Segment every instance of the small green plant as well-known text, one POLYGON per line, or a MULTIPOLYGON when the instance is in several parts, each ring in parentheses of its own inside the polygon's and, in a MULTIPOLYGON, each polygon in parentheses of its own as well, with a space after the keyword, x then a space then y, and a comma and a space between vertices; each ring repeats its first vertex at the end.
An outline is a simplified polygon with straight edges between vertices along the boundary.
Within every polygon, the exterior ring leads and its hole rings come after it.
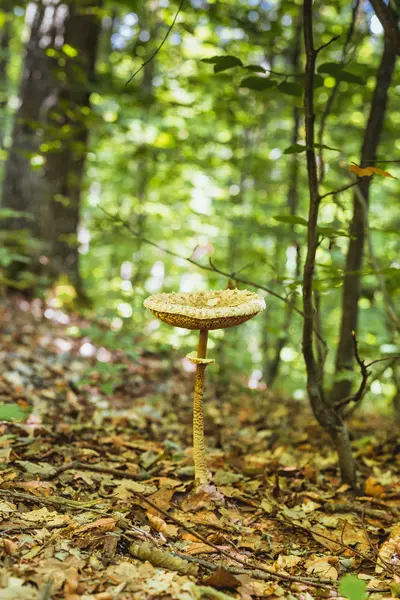
POLYGON ((367 598, 367 594, 366 590, 367 586, 365 582, 353 574, 347 574, 340 579, 339 586, 339 590, 341 595, 349 600, 364 600, 367 598))
POLYGON ((23 409, 17 404, 10 404, 0 403, 0 421, 6 421, 10 422, 17 421, 23 421, 27 416, 27 412, 23 409))

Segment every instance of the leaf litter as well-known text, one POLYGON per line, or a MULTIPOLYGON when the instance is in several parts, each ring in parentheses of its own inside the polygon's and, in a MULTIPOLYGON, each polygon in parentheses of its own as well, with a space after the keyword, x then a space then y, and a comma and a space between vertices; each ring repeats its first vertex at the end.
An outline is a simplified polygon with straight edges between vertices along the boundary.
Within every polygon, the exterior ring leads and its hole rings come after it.
POLYGON ((358 495, 339 482, 335 456, 328 440, 310 417, 309 407, 274 393, 249 391, 235 378, 217 398, 211 383, 206 390, 206 422, 211 494, 194 490, 191 443, 192 378, 171 359, 144 350, 133 358, 117 350, 109 351, 110 364, 124 367, 96 373, 80 386, 96 359, 80 355, 82 344, 91 340, 70 335, 71 326, 84 328, 86 324, 75 315, 52 311, 59 318, 46 319, 39 303, 16 297, 1 302, 0 403, 10 415, 17 406, 19 421, 6 418, 0 422, 0 599, 5 600, 36 600, 47 598, 74 600, 232 598, 287 598, 291 600, 337 597, 352 584, 342 578, 356 576, 361 599, 366 592, 373 599, 400 597, 400 446, 387 418, 368 415, 353 416, 352 427, 363 489, 358 495), (107 386, 110 372, 116 373, 117 385, 107 386))

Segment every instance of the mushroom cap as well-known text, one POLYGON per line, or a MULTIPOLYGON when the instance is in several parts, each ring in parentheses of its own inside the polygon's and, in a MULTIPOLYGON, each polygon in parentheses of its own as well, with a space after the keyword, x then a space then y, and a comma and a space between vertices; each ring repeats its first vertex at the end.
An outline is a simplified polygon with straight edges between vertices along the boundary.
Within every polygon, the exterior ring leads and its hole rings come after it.
POLYGON ((203 329, 212 330, 231 327, 243 323, 254 316, 265 308, 265 300, 260 296, 247 290, 228 289, 224 290, 211 290, 206 292, 174 293, 163 293, 151 296, 144 301, 144 305, 160 320, 174 326, 195 330, 203 329))

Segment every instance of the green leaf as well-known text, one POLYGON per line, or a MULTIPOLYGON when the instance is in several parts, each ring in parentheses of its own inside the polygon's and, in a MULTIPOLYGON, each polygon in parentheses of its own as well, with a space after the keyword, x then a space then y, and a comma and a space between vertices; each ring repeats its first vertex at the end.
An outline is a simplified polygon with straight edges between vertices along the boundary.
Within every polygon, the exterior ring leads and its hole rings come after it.
MULTIPOLYGON (((307 148, 304 144, 300 144, 296 143, 290 146, 283 151, 283 154, 291 154, 304 152, 307 148)), ((331 147, 324 144, 320 144, 316 143, 314 145, 315 148, 322 148, 327 149, 332 151, 341 152, 341 150, 336 148, 331 147)))
POLYGON ((325 73, 334 77, 336 77, 337 74, 343 70, 343 65, 340 63, 331 62, 327 62, 322 64, 317 68, 317 72, 320 73, 325 73))
POLYGON ((324 86, 324 79, 321 75, 317 74, 315 74, 314 77, 314 88, 316 88, 324 86))
POLYGON ((345 230, 327 226, 318 226, 317 228, 317 232, 325 237, 349 237, 349 233, 345 230))
POLYGON ((321 64, 317 69, 318 73, 325 73, 333 77, 338 81, 345 81, 349 83, 353 83, 363 85, 365 82, 363 78, 350 72, 345 70, 343 65, 339 63, 329 62, 321 64))
POLYGON ((99 389, 105 394, 107 395, 111 395, 113 392, 114 386, 113 382, 107 382, 102 384, 101 384, 99 389))
POLYGON ((243 68, 249 71, 254 72, 258 72, 265 73, 265 69, 262 67, 258 65, 255 65, 251 64, 249 65, 243 66, 243 68))
POLYGON ((336 148, 331 147, 324 144, 320 144, 316 143, 315 142, 314 147, 319 148, 327 149, 332 151, 341 152, 341 150, 336 148))
POLYGON ((241 81, 240 86, 259 91, 262 91, 276 86, 276 81, 269 78, 266 78, 254 76, 249 76, 241 81))
POLYGON ((291 145, 283 151, 283 154, 292 154, 304 152, 307 148, 305 145, 296 143, 291 145))
POLYGON ((338 78, 341 81, 343 81, 356 84, 363 85, 365 84, 365 80, 359 76, 356 75, 350 72, 343 70, 340 74, 338 78))
POLYGON ((0 403, 0 421, 22 421, 26 418, 27 414, 19 405, 15 404, 10 404, 0 403))
POLYGON ((301 217, 294 215, 277 215, 272 217, 277 221, 285 223, 296 224, 304 226, 307 226, 308 224, 307 220, 301 217))
POLYGON ((302 86, 297 83, 285 81, 284 80, 277 88, 279 91, 287 95, 298 97, 302 97, 304 91, 302 86))
POLYGON ((367 598, 366 590, 367 586, 366 581, 360 580, 356 575, 348 574, 340 579, 339 586, 340 594, 346 598, 350 600, 363 600, 367 598))
POLYGON ((202 63, 203 62, 211 64, 214 64, 214 72, 217 73, 238 66, 243 66, 242 61, 238 58, 234 56, 230 55, 226 55, 222 56, 216 56, 206 59, 202 59, 202 63))

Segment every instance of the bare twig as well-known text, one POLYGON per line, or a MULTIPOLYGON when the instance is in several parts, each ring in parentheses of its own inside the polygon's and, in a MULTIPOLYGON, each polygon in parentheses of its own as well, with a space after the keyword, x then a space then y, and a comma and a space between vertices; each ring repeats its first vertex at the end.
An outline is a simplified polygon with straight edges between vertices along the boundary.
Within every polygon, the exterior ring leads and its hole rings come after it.
POLYGON ((130 479, 138 481, 149 479, 151 475, 147 473, 132 473, 127 471, 83 463, 78 461, 74 461, 72 462, 66 463, 58 468, 57 470, 45 479, 54 479, 62 473, 66 471, 75 469, 84 470, 89 470, 94 472, 108 474, 127 479, 130 479))
MULTIPOLYGON (((323 155, 323 141, 327 119, 331 113, 340 85, 340 79, 337 79, 334 86, 331 91, 330 95, 321 116, 318 133, 319 153, 318 157, 319 159, 319 183, 322 184, 325 173, 325 165, 323 155)), ((355 0, 350 24, 342 50, 342 57, 341 61, 344 65, 348 52, 348 50, 353 34, 360 0, 355 0)))
POLYGON ((52 505, 57 505, 70 508, 77 510, 87 509, 91 511, 103 514, 105 511, 94 508, 92 504, 98 504, 98 500, 83 503, 56 497, 40 497, 32 494, 20 492, 8 489, 6 490, 0 488, 0 496, 8 498, 12 497, 19 500, 32 502, 37 504, 52 505))
POLYGON ((361 381, 358 389, 355 393, 348 397, 335 404, 335 409, 340 410, 351 402, 357 403, 361 400, 365 393, 367 388, 367 381, 370 374, 367 367, 371 365, 365 365, 365 360, 361 359, 358 349, 358 342, 356 337, 356 333, 352 330, 352 338, 353 342, 354 354, 356 361, 360 368, 361 376, 361 381))
POLYGON ((315 145, 314 85, 316 54, 313 38, 313 0, 304 0, 303 7, 304 36, 306 55, 306 76, 304 101, 305 119, 307 168, 309 193, 309 208, 307 230, 307 251, 303 276, 303 328, 302 347, 307 373, 307 389, 310 401, 314 414, 318 421, 330 435, 338 453, 341 474, 343 481, 354 487, 356 486, 356 471, 351 445, 347 428, 339 412, 335 410, 326 397, 322 384, 321 367, 318 363, 315 354, 313 344, 314 321, 315 315, 313 300, 313 290, 314 274, 318 244, 318 232, 317 227, 321 197, 319 191, 315 145))
POLYGON ((152 61, 161 49, 165 43, 174 26, 178 16, 183 6, 185 0, 181 0, 179 6, 172 22, 159 46, 156 49, 150 56, 150 57, 143 62, 139 69, 137 69, 125 84, 125 88, 134 78, 146 65, 152 61))
MULTIPOLYGON (((389 356, 378 359, 376 359, 367 364, 366 367, 368 368, 373 365, 377 363, 384 362, 382 361, 392 360, 394 364, 395 361, 400 359, 400 355, 391 355, 393 356, 389 356)), ((385 367, 385 371, 386 369, 388 367, 385 367)))
POLYGON ((338 194, 347 190, 357 185, 358 185, 362 178, 360 178, 353 182, 335 190, 333 190, 322 195, 320 197, 321 200, 329 196, 338 194))
POLYGON ((340 38, 340 35, 337 35, 330 39, 327 43, 326 43, 315 49, 315 54, 316 56, 323 50, 331 44, 336 41, 340 38))
MULTIPOLYGON (((119 216, 111 214, 102 207, 98 206, 99 209, 108 217, 129 231, 133 235, 140 238, 145 243, 155 248, 168 255, 185 261, 203 270, 216 273, 228 279, 234 280, 239 283, 253 287, 264 291, 287 304, 291 305, 291 299, 282 296, 271 289, 256 282, 246 279, 237 277, 235 273, 227 272, 217 268, 211 259, 209 259, 209 266, 202 264, 191 258, 182 256, 177 253, 154 242, 144 237, 132 227, 128 222, 123 220, 119 216)), ((313 328, 315 334, 326 349, 326 343, 325 341, 313 325, 313 328)), ((293 305, 292 310, 304 318, 304 313, 299 309, 293 305)))
MULTIPOLYGON (((229 559, 242 565, 248 569, 260 571, 267 573, 271 576, 281 580, 292 582, 300 582, 314 587, 331 590, 332 592, 333 586, 326 583, 318 582, 311 579, 299 578, 281 573, 277 573, 273 570, 258 564, 247 561, 231 554, 218 546, 177 519, 141 493, 140 492, 131 490, 131 493, 143 502, 163 515, 167 519, 171 521, 181 528, 189 533, 208 546, 213 548, 216 552, 229 559)), ((24 494, 14 493, 14 495, 24 496, 29 499, 33 499, 39 503, 42 499, 28 494, 24 494)), ((5 495, 6 492, 0 491, 0 495, 5 495)), ((72 503, 74 507, 80 503, 72 503)), ((64 501, 70 503, 73 501, 64 501)), ((123 474, 118 476, 126 476, 123 474)), ((81 509, 84 506, 80 505, 81 509)))

